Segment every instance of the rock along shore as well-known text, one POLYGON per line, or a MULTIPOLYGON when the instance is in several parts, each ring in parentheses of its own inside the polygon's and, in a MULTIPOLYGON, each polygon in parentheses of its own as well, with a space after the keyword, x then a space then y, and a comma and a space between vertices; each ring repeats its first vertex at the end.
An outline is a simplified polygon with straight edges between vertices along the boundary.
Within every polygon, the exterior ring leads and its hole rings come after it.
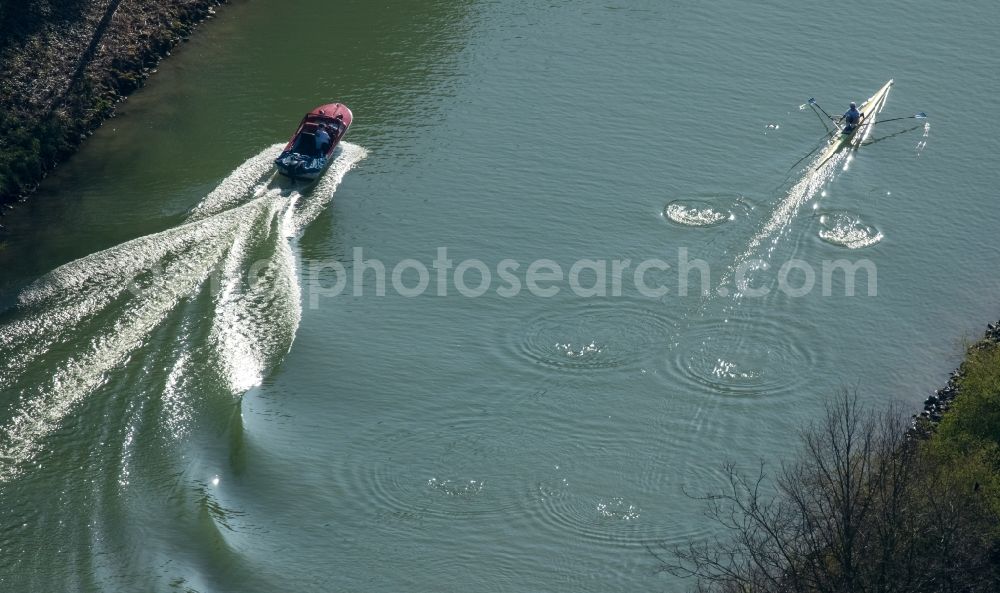
MULTIPOLYGON (((920 414, 913 416, 913 433, 919 437, 927 437, 941 421, 956 398, 961 396, 960 382, 964 375, 965 362, 959 368, 952 372, 945 387, 937 390, 924 401, 923 409, 920 414)), ((989 323, 983 338, 971 346, 970 350, 982 350, 993 347, 1000 343, 1000 321, 993 323, 989 323)))
POLYGON ((189 36, 196 24, 214 15, 215 8, 228 0, 6 0, 0 4, 0 216, 15 201, 24 199, 57 164, 69 156, 101 123, 113 115, 115 104, 142 85, 161 59, 189 36))

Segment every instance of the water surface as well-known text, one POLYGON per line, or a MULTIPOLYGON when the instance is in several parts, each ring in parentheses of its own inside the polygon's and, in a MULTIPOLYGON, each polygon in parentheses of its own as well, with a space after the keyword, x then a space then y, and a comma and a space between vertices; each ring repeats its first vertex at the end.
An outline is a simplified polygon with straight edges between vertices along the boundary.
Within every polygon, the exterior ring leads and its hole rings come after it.
MULTIPOLYGON (((877 406, 898 399, 913 408, 946 377, 966 339, 997 314, 995 171, 996 11, 985 1, 946 11, 937 4, 890 3, 852 27, 805 6, 489 2, 370 3, 260 0, 228 6, 173 57, 7 224, 12 232, 0 256, 0 580, 5 591, 164 591, 602 591, 679 590, 684 584, 659 571, 647 544, 686 544, 712 535, 690 495, 720 487, 723 461, 777 460, 792 449, 796 429, 845 386, 877 406), (659 298, 643 294, 626 275, 620 294, 580 297, 563 281, 554 297, 501 294, 497 265, 551 259, 566 271, 580 259, 639 262, 658 258, 673 266, 646 277, 671 289, 659 298), (349 104, 357 117, 332 169, 314 188, 274 179, 268 163, 304 111, 334 99, 349 104), (883 118, 929 112, 931 119, 875 126, 880 141, 813 172, 807 155, 823 135, 822 122, 801 104, 813 96, 832 113, 869 95, 890 77, 897 80, 883 118), (820 268, 824 260, 868 260, 877 268, 877 295, 845 297, 842 280, 795 297, 777 290, 777 270, 792 258, 820 268), (336 298, 314 292, 335 282, 336 263, 352 274, 355 249, 389 267, 411 257, 431 269, 428 292, 412 299, 391 288, 378 297, 374 272, 336 298), (494 276, 483 296, 438 295, 432 263, 443 246, 454 263, 479 259, 494 276), (680 250, 708 266, 707 296, 695 271, 687 298, 679 295, 680 250), (739 264, 768 263, 739 286, 739 264)), ((412 268, 401 279, 412 288, 420 279, 412 268)))

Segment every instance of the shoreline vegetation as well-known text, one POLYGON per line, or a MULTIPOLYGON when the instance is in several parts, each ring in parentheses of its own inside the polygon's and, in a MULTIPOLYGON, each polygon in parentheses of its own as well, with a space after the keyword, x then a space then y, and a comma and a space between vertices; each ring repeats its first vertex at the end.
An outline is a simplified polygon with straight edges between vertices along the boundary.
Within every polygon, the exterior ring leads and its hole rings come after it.
POLYGON ((774 468, 763 462, 753 471, 726 465, 727 485, 723 491, 694 497, 704 501, 706 518, 718 528, 714 539, 679 547, 647 547, 665 572, 694 579, 694 591, 706 593, 994 593, 1000 590, 1000 322, 989 325, 984 338, 968 347, 964 360, 944 387, 926 400, 923 413, 909 417, 896 407, 880 411, 864 407, 856 394, 845 393, 827 404, 825 415, 802 430, 798 455, 774 468))
POLYGON ((0 223, 3 211, 32 193, 48 172, 71 155, 103 122, 114 115, 115 105, 141 86, 162 58, 170 55, 170 50, 187 39, 197 24, 215 15, 215 8, 228 0, 37 0, 0 2, 0 223))

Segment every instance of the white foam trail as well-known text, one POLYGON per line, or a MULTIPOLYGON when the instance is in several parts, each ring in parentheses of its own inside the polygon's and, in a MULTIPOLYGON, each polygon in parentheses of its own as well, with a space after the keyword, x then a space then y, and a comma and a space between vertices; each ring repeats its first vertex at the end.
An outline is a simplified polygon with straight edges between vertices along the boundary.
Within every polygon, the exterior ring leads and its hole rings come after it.
MULTIPOLYGON (((61 266, 37 280, 18 295, 19 309, 30 311, 28 315, 7 325, 0 334, 0 351, 5 354, 0 362, 0 389, 6 388, 18 373, 85 322, 107 308, 127 290, 161 289, 170 290, 172 277, 160 270, 162 263, 172 256, 183 261, 198 261, 198 254, 205 255, 202 248, 213 243, 214 236, 222 233, 229 220, 223 218, 210 225, 186 225, 161 233, 137 239, 61 266)), ((230 205, 262 186, 261 180, 271 169, 271 161, 281 145, 275 145, 262 151, 235 170, 195 208, 190 220, 197 221, 226 205, 230 205)))
MULTIPOLYGON (((851 150, 843 150, 835 154, 824 163, 818 163, 822 155, 813 160, 807 168, 807 173, 791 187, 765 222, 749 241, 746 248, 736 257, 733 264, 722 277, 720 287, 729 286, 737 270, 754 264, 757 259, 765 263, 770 259, 784 231, 793 220, 799 208, 812 199, 833 176, 839 165, 847 163, 851 155, 851 150)), ((739 301, 747 286, 737 286, 733 298, 739 301)))
POLYGON ((210 220, 189 224, 128 242, 63 265, 26 288, 19 296, 18 304, 24 315, 6 325, 0 336, 0 349, 5 353, 0 380, 0 388, 7 388, 18 372, 59 344, 71 340, 83 326, 97 324, 101 313, 118 303, 127 306, 140 296, 158 292, 179 293, 189 290, 191 279, 201 282, 225 248, 224 239, 232 234, 233 218, 239 216, 238 212, 210 220))
POLYGON ((30 350, 31 359, 47 353, 50 358, 61 356, 60 350, 73 349, 47 381, 23 389, 18 412, 0 432, 0 482, 17 475, 18 467, 38 453, 41 439, 55 430, 70 411, 86 396, 102 385, 111 370, 122 365, 131 353, 144 344, 150 334, 182 300, 203 285, 235 237, 236 221, 259 206, 258 201, 216 217, 139 239, 66 265, 61 270, 75 272, 68 277, 78 278, 88 264, 97 263, 99 269, 111 268, 122 249, 131 254, 129 260, 144 259, 151 265, 130 278, 124 277, 95 289, 93 293, 74 291, 52 297, 23 323, 7 326, 5 334, 13 337, 13 341, 38 339, 40 345, 30 350), (83 323, 86 327, 80 332, 74 324, 83 323), (99 337, 87 339, 87 330, 99 337), (167 252, 174 257, 156 259, 167 252), (111 316, 110 322, 99 318, 111 316))
MULTIPOLYGON (((13 477, 40 451, 42 439, 53 432, 80 401, 103 384, 112 370, 121 366, 183 300, 199 293, 210 278, 218 278, 220 288, 213 303, 211 338, 225 377, 235 395, 259 383, 270 366, 290 348, 301 317, 300 293, 294 254, 287 238, 298 233, 323 210, 346 173, 368 154, 361 147, 345 143, 337 158, 310 196, 270 187, 272 161, 282 145, 269 146, 236 169, 193 210, 188 222, 178 227, 127 242, 61 266, 32 284, 20 294, 15 319, 3 326, 0 338, 0 390, 18 390, 17 411, 0 431, 0 483, 13 477), (32 373, 46 377, 32 380, 32 373), (247 282, 248 272, 256 275, 247 282)), ((188 356, 182 352, 167 383, 165 395, 173 398, 188 356)))
POLYGON ((266 194, 268 209, 261 216, 260 225, 254 225, 255 232, 241 232, 224 262, 221 291, 216 299, 212 335, 223 369, 232 390, 238 394, 260 384, 269 364, 289 349, 301 315, 294 263, 288 243, 281 234, 281 211, 286 210, 291 199, 280 196, 278 189, 266 194), (268 256, 255 260, 254 255, 263 246, 268 256))
POLYGON ((216 305, 217 312, 212 333, 226 375, 235 393, 241 393, 261 383, 270 364, 290 350, 301 319, 300 287, 295 256, 289 242, 280 239, 295 237, 318 216, 329 203, 345 175, 367 156, 367 151, 358 145, 342 143, 335 161, 307 196, 293 189, 285 199, 279 191, 272 190, 264 197, 274 205, 265 227, 258 227, 257 240, 268 239, 269 250, 267 258, 251 261, 242 253, 247 248, 246 241, 235 247, 226 263, 224 277, 230 279, 223 288, 216 305), (239 270, 251 270, 250 282, 243 282, 239 270))
POLYGON ((174 438, 179 440, 186 435, 193 412, 185 397, 185 392, 187 388, 186 376, 187 368, 191 360, 191 353, 183 350, 177 357, 166 379, 162 398, 165 414, 165 419, 168 431, 174 438))
POLYGON ((273 160, 280 154, 283 144, 274 144, 249 159, 235 170, 214 190, 205 197, 193 210, 188 221, 199 220, 233 207, 246 200, 247 194, 257 198, 267 185, 266 181, 273 178, 273 160))
POLYGON ((340 143, 341 153, 301 206, 301 208, 295 210, 290 222, 290 226, 285 230, 287 236, 293 236, 302 232, 326 207, 331 201, 338 187, 347 173, 368 156, 367 150, 358 145, 347 143, 340 143))

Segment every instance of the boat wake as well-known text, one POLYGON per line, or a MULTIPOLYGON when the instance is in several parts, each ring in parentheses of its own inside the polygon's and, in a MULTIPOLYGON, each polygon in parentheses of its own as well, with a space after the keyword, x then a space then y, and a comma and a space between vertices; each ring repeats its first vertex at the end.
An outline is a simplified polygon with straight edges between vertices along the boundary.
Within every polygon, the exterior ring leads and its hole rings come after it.
POLYGON ((139 238, 58 267, 23 290, 14 309, 0 317, 0 393, 13 394, 7 425, 0 427, 0 483, 8 480, 39 452, 45 437, 62 426, 71 411, 106 382, 111 372, 129 365, 131 357, 169 317, 191 315, 192 324, 210 327, 204 345, 185 345, 176 355, 175 365, 184 365, 199 350, 198 358, 213 365, 219 384, 236 396, 257 384, 291 347, 301 316, 300 291, 293 239, 328 205, 343 177, 367 155, 362 147, 344 142, 330 169, 307 196, 272 174, 272 162, 283 145, 270 146, 241 165, 195 207, 184 225, 139 238), (185 313, 183 304, 202 300, 207 305, 185 313))
POLYGON ((768 218, 763 222, 721 277, 717 294, 729 294, 731 284, 735 283, 732 294, 734 300, 739 302, 752 284, 753 271, 768 269, 771 258, 785 233, 801 208, 821 192, 824 186, 833 179, 838 169, 846 168, 853 156, 853 150, 842 150, 829 157, 821 155, 813 159, 805 169, 806 173, 788 189, 783 198, 778 202, 768 218))
POLYGON ((769 269, 771 260, 801 209, 823 191, 824 186, 850 161, 852 151, 844 150, 829 156, 817 156, 808 164, 801 177, 791 185, 756 228, 725 269, 714 292, 707 293, 679 331, 665 375, 671 385, 682 385, 708 396, 699 406, 697 416, 710 415, 714 408, 733 398, 761 403, 765 398, 773 403, 794 392, 809 369, 817 363, 817 354, 808 347, 790 340, 789 328, 802 327, 801 333, 811 333, 814 329, 788 316, 784 309, 773 306, 780 293, 769 286, 773 279, 761 278, 760 273, 769 269), (753 306, 743 301, 752 289, 768 296, 754 301, 753 306))

